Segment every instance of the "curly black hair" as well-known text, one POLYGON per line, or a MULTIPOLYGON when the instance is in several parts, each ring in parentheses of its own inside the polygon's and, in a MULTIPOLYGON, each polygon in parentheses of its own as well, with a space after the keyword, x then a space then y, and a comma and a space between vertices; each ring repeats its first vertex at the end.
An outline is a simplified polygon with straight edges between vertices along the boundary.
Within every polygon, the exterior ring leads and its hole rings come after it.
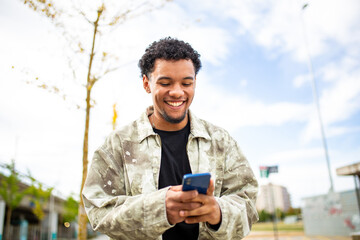
POLYGON ((141 71, 141 76, 145 75, 148 77, 153 72, 156 59, 173 60, 180 60, 182 59, 191 60, 194 66, 195 74, 197 74, 201 67, 200 54, 192 48, 190 44, 180 40, 171 37, 167 37, 156 41, 149 45, 141 59, 139 61, 138 65, 141 71))

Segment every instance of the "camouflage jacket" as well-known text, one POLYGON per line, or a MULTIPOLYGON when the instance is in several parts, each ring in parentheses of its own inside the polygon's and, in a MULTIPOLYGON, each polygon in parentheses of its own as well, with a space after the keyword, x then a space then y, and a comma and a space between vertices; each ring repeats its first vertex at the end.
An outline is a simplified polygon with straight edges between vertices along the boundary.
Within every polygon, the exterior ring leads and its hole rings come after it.
MULTIPOLYGON (((167 220, 165 204, 165 198, 168 188, 158 189, 158 183, 161 155, 161 143, 160 136, 155 133, 147 117, 153 112, 151 106, 139 119, 119 130, 115 131, 108 137, 103 145, 97 149, 94 155, 82 193, 86 211, 93 229, 104 233, 114 239, 160 239, 163 232, 172 227, 167 220)), ((193 173, 211 172, 215 185, 214 195, 221 209, 222 217, 221 225, 217 231, 210 229, 206 223, 200 223, 199 232, 199 239, 241 239, 249 233, 252 224, 258 220, 255 204, 257 193, 257 182, 247 160, 243 155, 234 139, 224 130, 196 117, 189 110, 190 122, 190 133, 187 146, 187 152, 193 173)))

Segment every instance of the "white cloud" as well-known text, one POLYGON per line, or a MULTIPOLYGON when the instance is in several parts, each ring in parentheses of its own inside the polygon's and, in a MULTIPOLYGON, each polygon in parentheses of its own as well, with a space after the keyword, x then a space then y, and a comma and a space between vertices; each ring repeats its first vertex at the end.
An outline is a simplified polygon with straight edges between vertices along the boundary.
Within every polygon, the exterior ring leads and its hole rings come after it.
POLYGON ((195 49, 201 54, 202 61, 208 61, 214 65, 218 65, 226 58, 229 53, 230 49, 228 47, 229 43, 232 41, 231 37, 228 32, 224 29, 217 28, 211 27, 193 27, 186 30, 179 35, 179 38, 189 42, 193 47, 195 49))
POLYGON ((241 87, 246 87, 248 85, 248 81, 246 79, 242 79, 239 84, 241 87))
POLYGON ((295 78, 293 81, 293 85, 297 88, 298 88, 302 87, 305 83, 309 83, 311 80, 311 75, 309 74, 305 74, 307 75, 300 75, 296 77, 295 78))
POLYGON ((360 18, 359 13, 360 9, 360 5, 358 1, 349 0, 341 2, 335 1, 318 0, 309 2, 309 6, 305 11, 305 19, 310 42, 315 42, 314 46, 324 46, 323 51, 317 51, 312 53, 317 55, 329 50, 330 50, 331 44, 326 41, 332 40, 345 47, 352 47, 359 42, 360 34, 359 22, 360 18))
POLYGON ((295 60, 306 61, 307 57, 307 53, 304 42, 304 35, 302 23, 302 18, 304 19, 306 34, 310 48, 310 52, 313 57, 319 56, 332 50, 334 42, 344 48, 347 49, 355 50, 360 38, 360 29, 358 24, 360 17, 358 13, 360 10, 360 5, 358 1, 354 0, 349 0, 344 2, 320 0, 311 1, 306 9, 302 11, 303 1, 284 1, 227 1, 222 4, 214 4, 212 8, 220 8, 223 14, 238 21, 241 34, 250 34, 257 44, 264 47, 276 56, 286 52, 292 54, 295 60))
POLYGON ((272 162, 274 162, 280 164, 292 163, 297 162, 298 164, 305 159, 314 159, 323 157, 325 151, 321 148, 304 148, 302 149, 298 149, 281 152, 277 152, 272 154, 273 155, 268 156, 267 161, 272 162))
MULTIPOLYGON (((348 119, 360 110, 360 73, 356 59, 348 57, 346 57, 338 63, 331 63, 318 70, 322 74, 322 78, 331 85, 323 89, 322 95, 320 95, 320 109, 326 132, 329 133, 329 136, 334 136, 348 131, 350 130, 344 131, 343 127, 334 125, 348 119), (333 125, 338 130, 332 129, 333 125), (342 132, 338 129, 343 129, 342 132)), ((308 141, 312 139, 321 137, 320 133, 319 122, 317 116, 317 112, 314 111, 312 117, 310 117, 302 137, 303 141, 308 141)))
MULTIPOLYGON (((360 29, 359 25, 360 17, 358 13, 360 8, 359 2, 351 0, 345 2, 317 0, 311 1, 306 9, 302 10, 304 2, 274 1, 267 2, 259 1, 228 1, 217 4, 209 2, 203 4, 205 9, 216 9, 228 17, 234 19, 238 22, 241 35, 250 34, 258 45, 266 48, 272 56, 289 53, 298 61, 307 62, 307 53, 304 42, 304 36, 301 19, 304 19, 307 37, 310 48, 310 53, 313 59, 330 53, 334 51, 345 51, 344 58, 339 61, 335 60, 326 66, 316 65, 315 76, 316 81, 326 81, 327 85, 319 89, 321 111, 326 131, 329 137, 349 131, 341 127, 332 128, 334 124, 348 119, 359 110, 360 95, 359 90, 359 73, 355 70, 359 68, 359 55, 358 44, 360 36, 360 29)), ((223 93, 217 89, 207 89, 207 95, 213 95, 216 100, 210 105, 211 110, 219 113, 218 116, 233 116, 227 118, 227 126, 234 127, 248 125, 278 124, 295 121, 307 122, 302 138, 305 143, 321 137, 315 105, 307 105, 299 103, 279 103, 270 105, 256 100, 223 93)), ((293 81, 294 86, 298 88, 311 81, 310 74, 297 76, 293 81)))
POLYGON ((273 125, 277 126, 291 122, 305 122, 311 113, 312 106, 306 104, 286 102, 280 102, 272 104, 268 104, 257 99, 244 95, 235 94, 227 92, 223 89, 210 85, 206 82, 203 82, 203 79, 210 79, 212 76, 206 76, 205 73, 200 73, 198 77, 196 95, 193 105, 193 109, 204 119, 211 119, 213 123, 221 126, 225 126, 230 130, 234 130, 240 127, 249 126, 261 126, 265 125, 269 126, 273 125))

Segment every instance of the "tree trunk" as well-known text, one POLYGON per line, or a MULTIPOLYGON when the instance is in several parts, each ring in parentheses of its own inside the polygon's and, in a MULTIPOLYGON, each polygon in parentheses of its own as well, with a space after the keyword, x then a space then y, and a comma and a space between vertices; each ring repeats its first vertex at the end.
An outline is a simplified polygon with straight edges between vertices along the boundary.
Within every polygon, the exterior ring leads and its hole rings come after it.
POLYGON ((82 192, 86 178, 88 170, 88 138, 89 134, 90 114, 91 106, 90 102, 91 98, 91 92, 92 88, 96 81, 96 79, 92 79, 91 74, 92 65, 94 56, 95 55, 94 51, 96 36, 98 29, 98 23, 103 10, 103 8, 98 10, 98 15, 97 19, 94 23, 94 28, 92 46, 89 63, 87 78, 87 84, 86 88, 87 92, 86 101, 86 110, 85 129, 83 147, 83 165, 82 180, 80 194, 80 202, 78 212, 78 235, 77 240, 87 240, 87 218, 85 210, 82 196, 82 192))
POLYGON ((11 239, 10 236, 11 238, 10 231, 10 226, 11 220, 12 210, 9 206, 7 210, 6 225, 5 236, 5 240, 9 240, 11 239))
POLYGON ((80 201, 78 213, 78 225, 79 223, 78 232, 78 240, 86 240, 87 238, 87 217, 85 212, 83 200, 81 192, 82 192, 84 184, 86 179, 88 167, 88 137, 89 133, 90 113, 90 98, 91 90, 87 90, 86 107, 86 111, 85 132, 84 136, 83 155, 83 170, 81 187, 80 196, 80 201))

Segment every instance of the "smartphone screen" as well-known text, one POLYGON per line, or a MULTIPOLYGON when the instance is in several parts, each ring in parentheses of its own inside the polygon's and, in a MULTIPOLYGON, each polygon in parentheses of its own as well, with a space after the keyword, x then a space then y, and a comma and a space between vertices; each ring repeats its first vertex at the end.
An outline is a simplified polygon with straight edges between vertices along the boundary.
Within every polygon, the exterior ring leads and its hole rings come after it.
POLYGON ((187 174, 183 176, 183 186, 182 190, 185 191, 196 190, 200 193, 202 194, 206 194, 208 186, 209 186, 211 175, 210 173, 200 173, 196 174, 187 174))

